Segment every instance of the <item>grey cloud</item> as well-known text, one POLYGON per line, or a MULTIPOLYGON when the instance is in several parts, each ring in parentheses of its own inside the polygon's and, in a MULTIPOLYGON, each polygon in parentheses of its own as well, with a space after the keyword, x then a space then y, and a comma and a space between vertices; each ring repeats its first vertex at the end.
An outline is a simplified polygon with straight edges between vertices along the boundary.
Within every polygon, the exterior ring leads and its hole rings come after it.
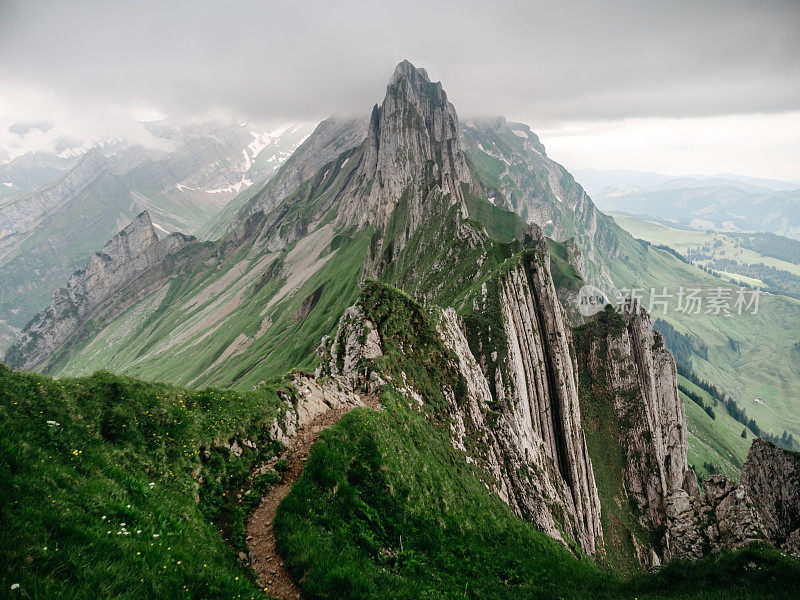
POLYGON ((364 115, 379 99, 396 62, 407 57, 442 82, 461 115, 498 113, 533 119, 539 125, 578 119, 613 119, 636 116, 688 116, 800 110, 800 3, 795 0, 747 2, 737 0, 652 2, 615 0, 610 2, 419 2, 227 2, 196 0, 190 2, 0 1, 0 85, 37 87, 50 91, 55 99, 78 106, 140 102, 176 114, 223 108, 255 118, 321 118, 331 113, 364 115))

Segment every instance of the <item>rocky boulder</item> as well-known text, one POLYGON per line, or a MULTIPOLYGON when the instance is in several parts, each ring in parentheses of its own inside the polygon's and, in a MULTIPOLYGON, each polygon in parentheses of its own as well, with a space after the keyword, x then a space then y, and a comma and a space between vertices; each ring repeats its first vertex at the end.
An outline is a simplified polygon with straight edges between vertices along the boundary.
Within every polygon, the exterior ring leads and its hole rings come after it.
POLYGON ((734 550, 753 542, 764 540, 760 516, 748 494, 747 488, 740 484, 734 484, 721 475, 712 475, 703 482, 705 495, 696 494, 692 495, 683 490, 676 490, 667 498, 666 507, 669 536, 668 541, 670 553, 673 557, 696 558, 723 550, 734 550))
POLYGON ((746 487, 752 501, 758 510, 766 537, 773 543, 788 552, 800 557, 800 454, 782 449, 762 439, 755 439, 752 444, 742 471, 742 485, 746 487))

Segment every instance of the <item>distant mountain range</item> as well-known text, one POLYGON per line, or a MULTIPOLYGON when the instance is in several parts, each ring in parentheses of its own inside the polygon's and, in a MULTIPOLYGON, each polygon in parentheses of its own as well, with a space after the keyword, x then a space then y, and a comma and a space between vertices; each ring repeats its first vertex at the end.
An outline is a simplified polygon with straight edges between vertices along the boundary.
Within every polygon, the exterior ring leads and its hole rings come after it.
POLYGON ((578 177, 586 183, 594 200, 602 210, 658 219, 670 224, 694 229, 735 232, 766 232, 800 239, 800 184, 783 181, 731 175, 682 177, 676 178, 658 174, 632 171, 590 171, 578 172, 578 177))
POLYGON ((145 209, 152 215, 154 226, 161 236, 176 231, 194 233, 222 210, 235 197, 257 181, 261 185, 287 159, 314 128, 310 123, 289 123, 267 129, 233 121, 214 121, 192 124, 163 120, 146 124, 159 143, 159 148, 147 148, 118 139, 87 141, 62 149, 59 153, 31 152, 0 164, 0 348, 6 348, 15 333, 36 312, 46 306, 53 291, 97 249, 145 209))

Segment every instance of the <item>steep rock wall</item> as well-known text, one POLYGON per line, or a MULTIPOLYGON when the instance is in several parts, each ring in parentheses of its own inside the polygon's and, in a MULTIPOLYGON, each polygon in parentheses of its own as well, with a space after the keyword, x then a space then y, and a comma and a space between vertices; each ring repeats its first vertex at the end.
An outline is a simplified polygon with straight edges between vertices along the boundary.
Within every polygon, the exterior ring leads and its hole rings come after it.
MULTIPOLYGON (((520 263, 507 271, 499 281, 499 305, 505 337, 505 357, 490 345, 477 344, 475 349, 484 364, 495 362, 493 382, 497 407, 508 430, 514 432, 506 445, 505 452, 541 453, 552 461, 555 471, 549 475, 555 480, 553 487, 569 491, 551 498, 564 506, 567 517, 564 521, 565 528, 587 552, 593 553, 602 535, 600 523, 600 504, 581 424, 577 385, 577 369, 571 349, 571 334, 549 273, 548 256, 545 251, 525 254, 520 263)), ((488 303, 491 296, 484 295, 482 301, 488 303)), ((488 304, 479 308, 490 310, 488 304)))
MULTIPOLYGON (((75 272, 64 287, 55 291, 50 306, 32 319, 21 332, 16 342, 9 350, 5 359, 8 365, 23 370, 36 370, 42 368, 59 349, 71 340, 82 324, 98 311, 102 311, 116 302, 119 290, 135 281, 141 275, 159 266, 164 260, 192 243, 195 239, 179 233, 174 233, 159 240, 148 213, 144 211, 106 244, 101 251, 95 253, 85 267, 75 272)), ((159 280, 168 277, 170 273, 163 273, 159 280)))
POLYGON ((696 479, 687 466, 687 439, 684 409, 677 392, 677 376, 674 360, 664 346, 661 336, 653 330, 649 316, 634 302, 626 302, 617 313, 609 307, 575 332, 578 361, 581 366, 584 412, 592 415, 589 426, 598 433, 592 455, 602 457, 606 477, 620 479, 623 487, 605 500, 624 507, 648 534, 644 536, 629 532, 640 563, 652 567, 671 557, 666 508, 667 500, 674 490, 687 489, 696 492, 696 479), (600 444, 617 444, 623 454, 619 457, 600 444), (606 438, 599 434, 605 430, 606 438))
POLYGON ((752 542, 764 539, 760 515, 754 506, 746 488, 740 484, 734 484, 721 475, 712 475, 703 482, 705 495, 679 490, 673 491, 666 501, 669 537, 668 543, 670 557, 697 558, 724 550, 733 550, 752 542))
MULTIPOLYGON (((454 446, 466 453, 467 460, 480 466, 491 478, 486 482, 511 508, 555 538, 575 545, 590 555, 602 546, 599 499, 581 425, 577 391, 576 366, 570 346, 570 330, 549 274, 546 244, 519 256, 517 262, 495 278, 493 286, 500 293, 498 305, 486 289, 476 301, 475 313, 497 309, 500 330, 476 334, 474 326, 467 325, 450 309, 436 312, 436 334, 443 370, 457 370, 441 385, 446 407, 437 408, 440 418, 445 414, 454 446), (503 344, 491 344, 488 338, 502 335, 503 344)), ((320 373, 361 379, 371 386, 389 381, 421 407, 430 401, 406 370, 389 374, 381 369, 386 335, 364 307, 358 305, 345 312, 336 336, 325 340, 320 348, 321 364, 320 373)), ((401 353, 409 358, 408 341, 402 342, 401 353)))

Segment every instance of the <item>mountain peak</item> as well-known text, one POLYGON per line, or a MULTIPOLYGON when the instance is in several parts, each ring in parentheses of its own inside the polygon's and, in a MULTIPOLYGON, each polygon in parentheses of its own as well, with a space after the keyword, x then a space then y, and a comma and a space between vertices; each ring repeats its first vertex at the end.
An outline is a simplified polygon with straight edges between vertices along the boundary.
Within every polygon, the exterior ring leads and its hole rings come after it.
POLYGON ((387 88, 387 93, 382 105, 373 111, 368 139, 370 174, 377 178, 381 192, 393 205, 399 198, 405 188, 418 176, 426 163, 434 163, 437 183, 444 192, 460 199, 460 182, 470 183, 471 179, 461 146, 457 113, 439 82, 431 82, 425 70, 417 68, 406 60, 397 65, 387 88))
POLYGON ((390 86, 395 85, 403 79, 413 80, 419 78, 425 82, 430 84, 430 80, 426 70, 423 68, 416 68, 411 62, 405 59, 397 65, 388 85, 390 86))

